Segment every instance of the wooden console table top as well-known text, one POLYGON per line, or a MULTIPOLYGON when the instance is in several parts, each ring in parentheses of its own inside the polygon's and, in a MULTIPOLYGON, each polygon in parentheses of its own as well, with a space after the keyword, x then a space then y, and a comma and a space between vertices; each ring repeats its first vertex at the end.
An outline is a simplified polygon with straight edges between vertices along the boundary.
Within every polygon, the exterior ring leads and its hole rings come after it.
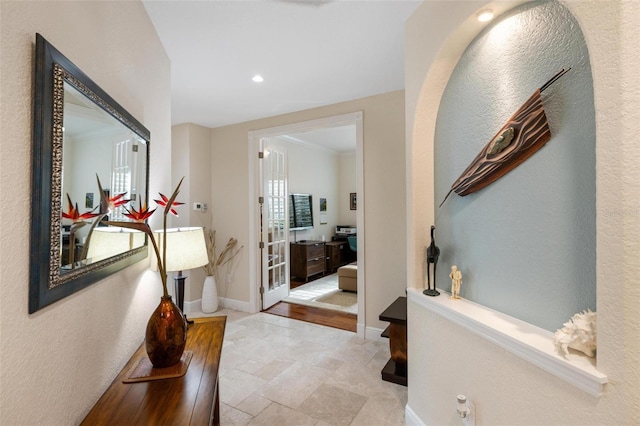
POLYGON ((332 246, 337 246, 346 245, 349 243, 345 240, 341 241, 329 241, 325 242, 325 245, 332 246))
POLYGON ((379 320, 393 323, 406 324, 407 318, 407 297, 398 297, 394 302, 379 315, 379 320))
POLYGON ((196 319, 195 323, 190 325, 187 332, 186 349, 194 353, 187 371, 183 377, 135 383, 123 383, 130 369, 143 357, 147 356, 143 343, 134 354, 84 420, 82 425, 115 425, 124 424, 147 425, 200 425, 219 424, 218 372, 226 322, 226 316, 196 319))

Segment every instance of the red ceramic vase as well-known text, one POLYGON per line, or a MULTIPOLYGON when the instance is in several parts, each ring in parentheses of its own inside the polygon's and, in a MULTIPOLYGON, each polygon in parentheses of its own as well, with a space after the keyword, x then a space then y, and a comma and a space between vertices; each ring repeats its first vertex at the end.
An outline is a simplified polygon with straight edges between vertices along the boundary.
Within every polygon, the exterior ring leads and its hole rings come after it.
POLYGON ((152 365, 156 368, 165 368, 173 365, 179 362, 184 351, 187 334, 187 324, 184 316, 180 309, 173 302, 171 296, 166 297, 161 297, 161 302, 150 318, 147 325, 145 339, 145 344, 147 353, 152 365))

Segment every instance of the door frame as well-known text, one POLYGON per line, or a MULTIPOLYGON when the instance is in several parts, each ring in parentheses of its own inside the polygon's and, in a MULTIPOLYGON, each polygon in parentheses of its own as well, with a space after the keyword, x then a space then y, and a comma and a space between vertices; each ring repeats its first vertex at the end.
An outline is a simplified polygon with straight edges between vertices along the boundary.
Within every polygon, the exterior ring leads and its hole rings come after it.
POLYGON ((249 274, 253 279, 254 285, 250 286, 250 302, 256 313, 261 311, 261 300, 259 290, 261 284, 259 248, 258 246, 259 234, 258 222, 259 218, 259 205, 258 201, 260 186, 259 142, 261 138, 280 136, 293 133, 299 133, 329 127, 335 127, 353 124, 356 128, 356 188, 358 208, 356 212, 357 228, 358 264, 357 289, 358 311, 357 318, 357 334, 364 338, 365 330, 365 269, 365 219, 364 210, 365 202, 363 140, 363 111, 355 112, 268 128, 260 129, 248 132, 249 177, 249 204, 250 208, 249 217, 250 221, 249 228, 249 274))

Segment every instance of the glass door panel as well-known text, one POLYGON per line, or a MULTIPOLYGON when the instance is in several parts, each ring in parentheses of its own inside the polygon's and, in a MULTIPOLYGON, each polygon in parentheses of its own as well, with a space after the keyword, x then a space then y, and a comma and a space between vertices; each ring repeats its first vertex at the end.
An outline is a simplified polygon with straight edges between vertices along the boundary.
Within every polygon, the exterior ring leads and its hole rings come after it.
POLYGON ((288 239, 287 173, 286 160, 286 150, 270 145, 268 140, 264 140, 262 176, 263 199, 261 219, 262 239, 262 263, 263 309, 266 309, 289 295, 288 239))

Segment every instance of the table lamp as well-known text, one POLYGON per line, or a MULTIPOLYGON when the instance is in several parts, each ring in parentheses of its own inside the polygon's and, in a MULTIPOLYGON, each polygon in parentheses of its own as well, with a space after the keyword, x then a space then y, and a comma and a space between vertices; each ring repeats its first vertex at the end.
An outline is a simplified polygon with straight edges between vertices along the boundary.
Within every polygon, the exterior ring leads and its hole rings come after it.
POLYGON ((143 246, 145 241, 145 233, 130 229, 118 227, 98 227, 92 230, 91 238, 86 240, 89 244, 87 252, 87 261, 96 262, 126 252, 135 248, 143 246))
MULTIPOLYGON (((166 263, 165 268, 167 272, 179 272, 174 278, 175 288, 176 303, 184 314, 184 288, 186 276, 182 275, 182 271, 199 267, 208 263, 208 256, 203 229, 202 227, 183 227, 181 228, 166 229, 166 241, 167 246, 166 255, 166 263)), ((163 242, 162 231, 154 231, 155 237, 162 257, 162 246, 163 242)), ((157 266, 155 256, 152 256, 152 268, 157 270, 157 266)), ((187 321, 189 324, 193 321, 187 321)))

